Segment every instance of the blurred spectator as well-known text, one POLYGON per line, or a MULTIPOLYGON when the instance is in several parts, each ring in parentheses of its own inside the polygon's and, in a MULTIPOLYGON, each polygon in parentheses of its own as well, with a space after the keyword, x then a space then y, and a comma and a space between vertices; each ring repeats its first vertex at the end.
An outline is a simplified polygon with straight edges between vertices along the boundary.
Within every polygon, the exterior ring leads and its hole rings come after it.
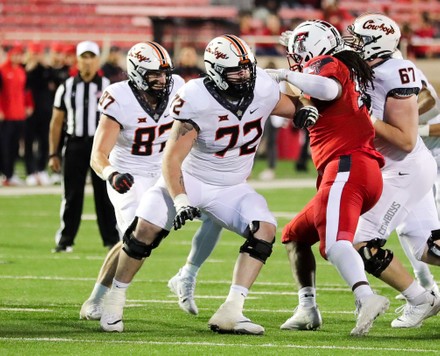
POLYGON ((44 185, 48 185, 51 183, 48 175, 46 169, 49 154, 48 143, 49 125, 51 116, 53 100, 53 93, 51 89, 54 85, 52 81, 50 68, 44 62, 44 48, 41 43, 29 43, 27 51, 27 57, 25 63, 25 68, 27 75, 28 87, 32 95, 34 106, 33 114, 26 120, 25 127, 25 163, 27 176, 26 181, 27 185, 34 186, 39 184, 44 185))
MULTIPOLYGON (((274 115, 271 115, 267 121, 266 121, 264 133, 265 150, 265 154, 267 161, 267 168, 262 171, 259 175, 259 179, 265 181, 269 181, 275 179, 275 171, 278 158, 278 151, 277 142, 278 128, 288 125, 288 120, 274 115)), ((265 68, 276 69, 277 67, 274 61, 269 61, 265 68)), ((285 85, 284 81, 281 85, 285 85)))
POLYGON ((410 23, 408 22, 404 22, 401 26, 401 39, 399 44, 399 48, 401 52, 405 55, 406 58, 411 59, 415 59, 414 48, 411 44, 411 42, 413 35, 413 31, 410 23))
POLYGON ((426 45, 416 45, 418 40, 426 40, 433 39, 436 35, 435 31, 435 27, 433 22, 428 12, 423 12, 421 15, 421 20, 418 27, 414 30, 412 39, 413 45, 413 52, 416 58, 432 58, 433 54, 432 46, 426 45))
POLYGON ((65 64, 69 67, 69 74, 70 76, 74 76, 78 74, 77 63, 76 49, 75 45, 71 44, 64 44, 63 46, 64 60, 65 64))
POLYGON ((281 6, 281 1, 279 0, 255 0, 254 2, 255 8, 253 12, 253 17, 260 20, 264 22, 269 14, 277 14, 281 6))
POLYGON ((50 47, 49 56, 49 65, 51 72, 51 77, 53 85, 50 88, 52 92, 54 97, 57 87, 69 77, 69 67, 66 63, 65 45, 58 43, 53 43, 50 47))
POLYGON ((111 83, 122 81, 127 79, 126 75, 123 70, 120 64, 122 59, 122 52, 120 47, 116 46, 111 46, 107 58, 105 62, 101 68, 105 77, 109 78, 111 83))
POLYGON ((2 183, 5 186, 9 186, 22 185, 23 183, 18 177, 14 175, 15 165, 19 152, 19 141, 24 131, 25 119, 32 114, 33 106, 31 95, 26 88, 26 73, 22 65, 23 53, 23 47, 17 43, 8 51, 6 61, 0 65, 0 119, 1 123, 0 134, 0 150, 2 166, 2 171, 5 176, 2 183))
MULTIPOLYGON (((296 2, 301 6, 307 8, 311 8, 318 9, 322 8, 322 0, 297 0, 296 2)), ((332 1, 336 1, 338 0, 334 0, 332 1)))
POLYGON ((340 5, 338 0, 333 0, 327 1, 323 4, 322 10, 323 8, 323 19, 328 22, 335 26, 338 31, 343 35, 347 35, 347 26, 351 24, 354 20, 354 16, 345 8, 340 5))
POLYGON ((174 73, 179 75, 186 81, 203 76, 205 73, 198 65, 198 56, 196 51, 194 47, 183 47, 180 51, 176 67, 174 73))
POLYGON ((265 26, 263 27, 262 34, 264 36, 268 36, 266 37, 273 42, 269 43, 259 43, 256 49, 256 55, 282 55, 285 53, 285 49, 280 45, 278 43, 278 37, 284 30, 282 26, 282 22, 279 16, 275 14, 269 14, 265 20, 265 26), (271 37, 277 38, 275 40, 271 40, 271 37))
POLYGON ((254 18, 252 12, 246 11, 244 11, 239 13, 239 25, 240 37, 252 36, 257 35, 257 30, 255 26, 254 25, 254 18))
MULTIPOLYGON (((50 46, 49 57, 49 66, 51 74, 51 78, 49 88, 51 92, 52 102, 54 101, 55 93, 57 89, 69 76, 70 67, 67 63, 66 56, 67 50, 67 46, 61 43, 55 42, 50 46)), ((51 182, 55 184, 60 184, 62 179, 60 174, 54 171, 51 176, 51 182)), ((60 143, 64 142, 65 127, 63 127, 61 134, 60 143)), ((57 150, 61 157, 61 152, 62 144, 61 143, 57 150)))

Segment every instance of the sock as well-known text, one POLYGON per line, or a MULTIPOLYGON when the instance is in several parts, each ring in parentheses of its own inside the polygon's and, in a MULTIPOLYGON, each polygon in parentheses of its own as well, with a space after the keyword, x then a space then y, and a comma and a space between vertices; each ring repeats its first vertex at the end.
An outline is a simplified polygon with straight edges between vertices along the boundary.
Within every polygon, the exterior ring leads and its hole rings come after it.
POLYGON ((197 266, 192 264, 186 263, 185 266, 183 266, 180 272, 182 278, 183 277, 191 277, 196 278, 200 267, 197 266))
POLYGON ((414 305, 418 305, 423 304, 427 302, 426 295, 427 291, 422 287, 414 280, 410 286, 405 290, 401 293, 407 300, 409 304, 414 305))
POLYGON ((115 290, 120 291, 125 293, 130 284, 131 283, 126 283, 120 282, 115 279, 113 279, 112 288, 112 290, 115 290))
POLYGON ((242 311, 244 305, 245 299, 246 298, 248 293, 248 289, 244 287, 237 285, 231 285, 230 290, 225 302, 230 302, 238 305, 242 311))
POLYGON ((104 295, 111 289, 99 283, 96 283, 89 298, 90 299, 97 301, 100 301, 104 296, 104 295))
POLYGON ((357 299, 358 300, 369 295, 374 294, 368 282, 364 269, 364 264, 360 255, 349 241, 343 240, 339 240, 331 246, 327 253, 328 260, 335 266, 341 276, 352 289, 357 299), (353 290, 353 286, 359 283, 363 283, 357 287, 353 290))
POLYGON ((422 264, 426 266, 426 268, 422 268, 422 270, 414 270, 415 275, 420 285, 426 289, 432 289, 433 287, 436 283, 433 276, 430 271, 428 267, 425 263, 421 262, 422 264))
POLYGON ((301 306, 308 307, 316 307, 316 289, 313 287, 302 287, 298 292, 299 305, 301 306))
POLYGON ((353 291, 355 295, 357 300, 361 300, 363 298, 368 296, 372 294, 372 290, 370 286, 368 285, 360 285, 353 291))
POLYGON ((435 283, 433 275, 431 273, 429 268, 427 264, 421 261, 416 259, 414 255, 413 250, 411 249, 408 236, 403 234, 398 234, 399 240, 404 251, 407 257, 410 262, 417 280, 421 286, 427 289, 431 289, 435 283))

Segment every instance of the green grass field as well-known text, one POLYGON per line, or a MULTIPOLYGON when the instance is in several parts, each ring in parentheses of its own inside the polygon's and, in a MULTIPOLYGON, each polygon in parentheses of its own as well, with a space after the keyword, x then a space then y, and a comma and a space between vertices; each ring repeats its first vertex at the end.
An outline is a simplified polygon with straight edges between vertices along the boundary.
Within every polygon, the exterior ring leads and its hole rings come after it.
MULTIPOLYGON (((232 233, 224 232, 220 243, 200 272, 196 289, 196 299, 199 309, 199 316, 188 315, 179 309, 176 297, 168 291, 167 282, 184 263, 190 248, 191 238, 199 223, 189 223, 183 230, 171 233, 146 262, 129 289, 125 318, 125 332, 121 334, 100 332, 99 322, 79 320, 80 305, 89 295, 106 252, 101 243, 94 218, 92 198, 87 196, 83 220, 73 254, 53 254, 49 251, 54 245, 53 237, 59 223, 60 195, 3 195, 0 187, 0 355, 7 355, 250 355, 254 353, 258 355, 361 355, 440 354, 440 325, 438 316, 428 319, 420 329, 398 330, 389 327, 396 315, 393 310, 402 304, 394 299, 396 292, 371 276, 370 280, 374 289, 390 298, 391 309, 377 321, 367 337, 353 338, 348 335, 355 324, 353 295, 333 267, 319 256, 317 273, 318 301, 324 320, 322 330, 302 332, 281 331, 279 327, 291 314, 297 303, 296 291, 284 248, 279 241, 281 230, 288 218, 300 209, 314 193, 314 188, 259 190, 267 199, 272 210, 278 218, 279 227, 273 255, 268 261, 252 289, 245 306, 245 315, 266 328, 265 336, 216 335, 207 328, 207 321, 228 295, 234 263, 243 240, 232 233)), ((277 173, 279 177, 309 177, 314 174, 297 174, 291 170, 291 163, 283 163, 277 173)), ((404 256, 394 235, 388 244, 400 258, 404 256)), ((439 269, 431 268, 439 281, 440 277, 439 269)), ((255 170, 262 170, 261 163, 255 170)))

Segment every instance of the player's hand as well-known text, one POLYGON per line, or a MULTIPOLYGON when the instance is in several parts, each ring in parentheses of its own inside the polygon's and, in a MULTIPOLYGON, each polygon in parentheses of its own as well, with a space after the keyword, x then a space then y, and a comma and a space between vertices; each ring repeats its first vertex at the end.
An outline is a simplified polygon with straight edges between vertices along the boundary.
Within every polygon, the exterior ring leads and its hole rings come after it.
POLYGON ((289 72, 289 70, 285 69, 265 69, 266 73, 268 73, 278 84, 279 82, 287 80, 287 76, 289 72))
POLYGON ((282 32, 279 38, 279 43, 284 46, 287 47, 288 47, 288 44, 289 40, 293 33, 293 31, 289 30, 282 32))
POLYGON ((174 224, 174 230, 178 230, 179 229, 184 225, 187 220, 191 220, 191 222, 194 218, 201 217, 201 213, 199 209, 195 207, 191 206, 183 206, 178 210, 174 219, 173 226, 174 224))
POLYGON ((134 179, 132 175, 128 173, 124 173, 122 174, 118 172, 115 172, 110 175, 108 179, 112 188, 116 190, 118 193, 123 194, 129 191, 132 186, 134 182, 134 179))
POLYGON ((301 108, 295 113, 293 120, 294 126, 297 128, 306 128, 310 127, 314 125, 318 119, 319 115, 318 110, 313 106, 305 106, 301 108))

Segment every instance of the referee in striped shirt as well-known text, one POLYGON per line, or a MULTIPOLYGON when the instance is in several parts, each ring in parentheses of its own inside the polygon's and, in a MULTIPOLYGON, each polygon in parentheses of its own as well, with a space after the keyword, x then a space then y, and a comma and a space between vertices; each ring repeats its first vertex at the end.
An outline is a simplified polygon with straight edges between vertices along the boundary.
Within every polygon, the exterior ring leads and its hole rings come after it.
POLYGON ((76 49, 78 74, 70 77, 58 87, 55 97, 49 135, 49 167, 55 172, 63 172, 63 198, 60 211, 61 223, 55 237, 56 245, 52 252, 73 252, 72 247, 80 225, 83 208, 86 179, 89 170, 91 174, 98 225, 104 246, 111 247, 119 241, 119 234, 117 229, 114 209, 107 195, 106 182, 99 178, 89 166, 93 139, 99 118, 98 101, 103 91, 110 83, 108 79, 98 74, 99 66, 99 47, 95 42, 85 41, 78 44, 76 49), (58 152, 63 126, 65 127, 66 133, 62 149, 62 161, 58 152))

